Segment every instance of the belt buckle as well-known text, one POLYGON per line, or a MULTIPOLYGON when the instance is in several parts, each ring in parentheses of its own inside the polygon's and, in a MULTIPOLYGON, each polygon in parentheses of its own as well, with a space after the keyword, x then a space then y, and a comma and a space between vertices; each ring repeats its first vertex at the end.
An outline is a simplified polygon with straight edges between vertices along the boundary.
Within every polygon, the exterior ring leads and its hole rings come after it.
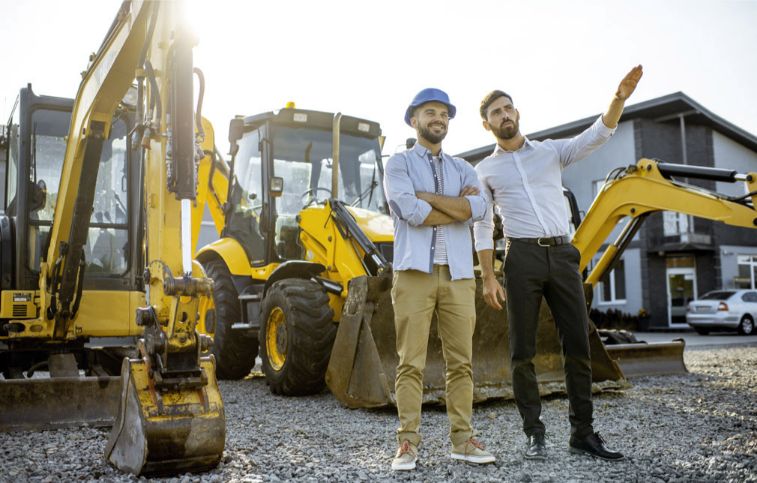
POLYGON ((540 237, 538 238, 537 239, 537 245, 541 247, 549 247, 553 245, 549 243, 543 244, 542 245, 542 240, 548 240, 549 242, 550 238, 548 237, 540 237))

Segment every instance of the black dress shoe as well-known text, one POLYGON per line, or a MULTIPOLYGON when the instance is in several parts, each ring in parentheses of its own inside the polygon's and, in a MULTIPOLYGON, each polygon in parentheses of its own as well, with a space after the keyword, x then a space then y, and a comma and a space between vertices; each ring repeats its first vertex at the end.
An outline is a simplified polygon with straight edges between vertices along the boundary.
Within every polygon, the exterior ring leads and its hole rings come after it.
POLYGON ((599 433, 593 433, 583 437, 579 438, 572 435, 569 442, 569 449, 571 453, 584 454, 601 458, 607 460, 618 460, 623 459, 624 456, 619 452, 613 451, 605 447, 605 442, 599 433))
POLYGON ((547 459, 547 454, 545 442, 545 434, 536 434, 528 437, 528 447, 525 453, 525 458, 532 460, 542 460, 542 461, 547 459))

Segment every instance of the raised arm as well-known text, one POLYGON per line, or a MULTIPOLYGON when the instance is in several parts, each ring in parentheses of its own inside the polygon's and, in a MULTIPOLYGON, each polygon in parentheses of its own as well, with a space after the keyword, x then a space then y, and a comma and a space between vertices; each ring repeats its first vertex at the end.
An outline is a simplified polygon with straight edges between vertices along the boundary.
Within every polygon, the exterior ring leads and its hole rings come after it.
POLYGON ((622 80, 606 112, 587 129, 573 138, 553 141, 549 141, 559 152, 561 166, 564 168, 573 163, 585 158, 602 145, 610 138, 617 126, 624 107, 625 100, 633 93, 643 73, 641 65, 633 68, 622 80))
POLYGON ((637 65, 622 79, 612 100, 607 110, 602 117, 604 124, 613 130, 617 125, 624 108, 625 101, 631 96, 643 74, 643 70, 641 65, 637 65))

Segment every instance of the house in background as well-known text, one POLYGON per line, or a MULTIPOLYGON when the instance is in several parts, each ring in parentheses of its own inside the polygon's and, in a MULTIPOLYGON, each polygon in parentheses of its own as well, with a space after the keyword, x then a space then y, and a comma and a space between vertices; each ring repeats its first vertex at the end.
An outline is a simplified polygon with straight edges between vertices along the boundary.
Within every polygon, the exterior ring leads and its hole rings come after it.
MULTIPOLYGON (((615 309, 635 315, 642 309, 649 313, 651 328, 686 328, 685 311, 687 303, 707 291, 723 288, 757 288, 757 230, 737 227, 671 212, 663 212, 650 215, 624 253, 620 262, 595 289, 593 307, 599 310, 615 309)), ((711 112, 684 94, 679 92, 626 107, 614 136, 601 148, 587 158, 563 170, 563 184, 574 193, 581 211, 586 211, 604 182, 605 177, 613 168, 635 164, 639 158, 655 158, 665 162, 732 169, 741 173, 757 172, 757 136, 743 130, 711 112)), ((528 139, 539 140, 572 137, 590 126, 597 119, 597 115, 528 135, 528 139)), ((729 183, 690 179, 689 184, 732 196, 745 195, 744 183, 729 183)), ((493 144, 458 154, 475 164, 494 150, 493 144)), ((620 227, 608 239, 602 249, 618 235, 620 227)))

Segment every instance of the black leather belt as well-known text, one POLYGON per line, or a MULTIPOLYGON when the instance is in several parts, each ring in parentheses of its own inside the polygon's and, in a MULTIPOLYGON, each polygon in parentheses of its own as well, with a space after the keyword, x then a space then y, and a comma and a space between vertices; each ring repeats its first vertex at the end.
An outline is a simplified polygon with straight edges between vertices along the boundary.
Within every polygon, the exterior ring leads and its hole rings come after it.
POLYGON ((570 244, 571 238, 568 236, 557 236, 553 237, 527 238, 507 238, 515 242, 520 242, 534 244, 544 247, 554 246, 566 244, 570 244))

